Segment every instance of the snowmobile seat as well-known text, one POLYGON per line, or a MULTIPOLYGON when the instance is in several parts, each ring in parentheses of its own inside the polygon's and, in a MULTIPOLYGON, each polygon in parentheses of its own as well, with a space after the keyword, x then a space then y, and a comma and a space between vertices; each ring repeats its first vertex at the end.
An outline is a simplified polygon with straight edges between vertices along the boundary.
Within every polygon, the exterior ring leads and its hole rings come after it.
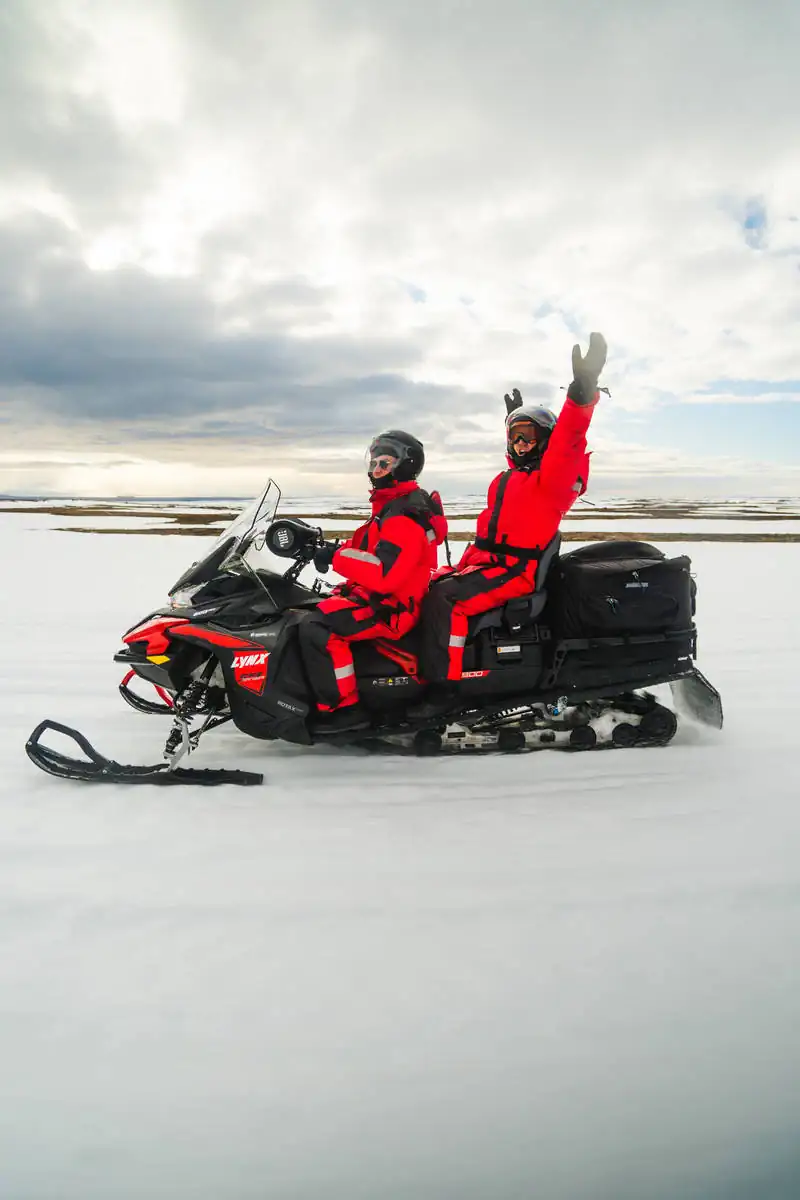
POLYGON ((483 630, 493 628, 504 628, 511 634, 516 633, 522 628, 533 623, 542 612, 547 600, 547 590, 533 592, 527 595, 510 600, 505 605, 476 615, 469 620, 469 633, 471 637, 483 630))
POLYGON ((469 637, 473 636, 485 629, 504 627, 512 635, 517 633, 523 628, 532 624, 541 615, 547 600, 547 580, 558 557, 562 537, 558 532, 544 550, 540 559, 536 578, 544 583, 542 587, 526 595, 510 600, 503 606, 478 614, 469 620, 469 637))

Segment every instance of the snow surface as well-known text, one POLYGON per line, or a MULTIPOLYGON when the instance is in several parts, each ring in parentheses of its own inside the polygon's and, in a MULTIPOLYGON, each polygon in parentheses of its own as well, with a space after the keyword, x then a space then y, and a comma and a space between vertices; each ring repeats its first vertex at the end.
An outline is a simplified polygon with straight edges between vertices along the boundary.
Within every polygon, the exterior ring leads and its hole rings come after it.
MULTIPOLYGON (((145 517, 130 515, 122 507, 118 515, 93 515, 80 512, 76 515, 54 515, 40 512, 22 513, 14 513, 14 527, 24 527, 30 530, 49 530, 99 532, 115 531, 124 529, 144 533, 157 529, 168 529, 175 530, 180 527, 172 515, 166 509, 161 517, 145 517)), ((229 514, 219 517, 219 523, 208 523, 221 531, 232 520, 229 514)))
POLYGON ((44 715, 75 723, 105 752, 127 761, 156 761, 165 729, 160 719, 133 714, 115 694, 120 670, 110 661, 123 631, 150 610, 207 538, 95 536, 26 529, 18 515, 0 515, 0 551, 5 568, 0 645, 3 678, 0 747, 0 1196, 15 1200, 445 1200, 676 1200, 800 1196, 798 987, 800 798, 793 699, 800 660, 795 611, 800 549, 795 545, 668 545, 693 557, 698 579, 701 666, 724 695, 727 728, 720 734, 685 724, 670 748, 597 753, 420 760, 261 744, 225 730, 211 736, 196 763, 264 768, 264 789, 157 789, 69 784, 37 772, 22 753, 25 737, 44 715))

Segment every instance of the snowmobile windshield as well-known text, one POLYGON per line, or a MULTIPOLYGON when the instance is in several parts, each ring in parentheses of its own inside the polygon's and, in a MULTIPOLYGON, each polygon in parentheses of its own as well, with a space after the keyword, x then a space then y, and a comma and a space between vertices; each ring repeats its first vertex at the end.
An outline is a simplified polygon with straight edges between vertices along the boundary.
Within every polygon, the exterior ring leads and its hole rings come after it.
POLYGON ((264 553, 264 543, 267 529, 275 518, 281 494, 279 486, 270 478, 267 485, 219 535, 203 558, 194 562, 172 586, 168 592, 173 601, 178 598, 178 593, 194 588, 210 580, 235 559, 249 558, 264 553))

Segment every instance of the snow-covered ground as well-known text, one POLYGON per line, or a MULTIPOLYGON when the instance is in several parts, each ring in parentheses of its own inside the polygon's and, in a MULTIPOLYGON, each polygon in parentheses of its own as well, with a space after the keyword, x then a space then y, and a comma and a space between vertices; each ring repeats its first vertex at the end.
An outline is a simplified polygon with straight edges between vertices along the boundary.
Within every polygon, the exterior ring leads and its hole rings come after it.
POLYGON ((210 737, 197 765, 238 765, 265 770, 264 789, 128 789, 63 783, 36 771, 23 754, 24 737, 45 714, 78 725, 106 752, 126 761, 154 761, 164 726, 127 709, 115 692, 119 669, 110 661, 122 631, 151 608, 207 539, 67 534, 0 513, 0 554, 5 565, 0 640, 3 683, 0 716, 0 1193, 4 1200, 562 1200, 777 1200, 800 1195, 800 968, 800 792, 793 697, 800 663, 796 609, 800 546, 669 544, 694 559, 699 588, 700 665, 724 695, 727 728, 720 734, 685 725, 667 749, 422 761, 260 744, 224 730, 210 737))

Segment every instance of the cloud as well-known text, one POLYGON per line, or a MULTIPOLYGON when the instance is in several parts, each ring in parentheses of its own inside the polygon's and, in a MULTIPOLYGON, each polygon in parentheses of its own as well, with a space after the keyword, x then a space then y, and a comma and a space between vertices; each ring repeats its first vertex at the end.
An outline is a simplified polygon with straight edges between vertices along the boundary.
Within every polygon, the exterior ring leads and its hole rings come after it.
MULTIPOLYGON (((204 469, 268 448, 293 473, 312 450, 324 466, 308 479, 359 488, 360 448, 377 426, 404 419, 439 453, 443 471, 481 486, 498 459, 503 392, 511 386, 558 407, 574 340, 602 327, 611 345, 606 381, 613 392, 596 419, 605 446, 625 445, 641 417, 681 408, 681 423, 661 422, 656 454, 668 465, 704 404, 740 404, 736 387, 709 392, 714 381, 769 380, 758 401, 766 407, 800 378, 800 347, 791 333, 800 319, 800 166, 795 149, 800 113, 794 50, 800 36, 800 7, 773 0, 757 5, 623 3, 555 5, 509 0, 486 6, 412 0, 298 0, 290 5, 224 4, 219 0, 7 0, 0 18, 0 418, 14 448, 87 445, 149 455, 155 442, 204 469)), ((747 460, 745 431, 740 446, 718 456, 717 467, 747 460)))
POLYGON ((792 392, 787 392, 782 390, 766 391, 751 395, 734 392, 709 394, 705 392, 688 395, 681 398, 681 402, 685 404, 705 405, 709 404, 726 405, 777 404, 800 403, 800 385, 796 385, 792 392))
POLYGON ((50 220, 41 219, 10 222, 0 234, 0 274, 19 283, 0 297, 0 386, 30 389, 32 407, 79 422, 110 419, 143 424, 156 418, 191 417, 258 407, 274 420, 288 422, 301 405, 307 419, 337 421, 336 398, 346 398, 349 409, 356 414, 392 406, 420 388, 408 383, 401 370, 415 366, 420 351, 407 336, 375 336, 358 340, 345 333, 291 337, 287 325, 295 319, 313 321, 325 294, 307 283, 290 279, 259 289, 250 306, 250 329, 225 331, 226 313, 241 308, 241 296, 230 306, 216 304, 189 279, 158 279, 137 266, 93 273, 79 257, 75 239, 50 220))

